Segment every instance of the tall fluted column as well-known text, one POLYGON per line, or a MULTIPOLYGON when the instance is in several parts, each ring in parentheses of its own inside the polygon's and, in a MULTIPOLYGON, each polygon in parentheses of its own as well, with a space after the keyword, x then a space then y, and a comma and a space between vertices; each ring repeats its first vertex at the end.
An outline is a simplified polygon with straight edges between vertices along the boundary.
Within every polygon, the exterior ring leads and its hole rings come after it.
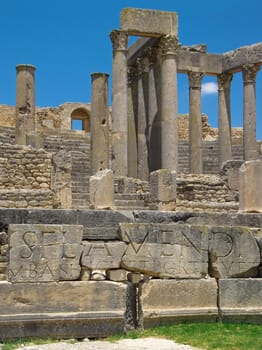
POLYGON ((112 167, 115 175, 124 176, 128 176, 128 120, 127 81, 127 54, 128 34, 122 31, 115 30, 111 32, 110 36, 113 46, 113 56, 112 79, 112 167))
POLYGON ((94 73, 91 75, 92 81, 92 92, 91 115, 91 166, 92 174, 95 174, 97 171, 102 170, 109 168, 109 129, 108 106, 108 79, 109 75, 102 73, 94 73))
POLYGON ((137 135, 136 131, 137 115, 137 75, 136 68, 132 66, 128 70, 128 176, 131 177, 137 178, 137 135))
POLYGON ((219 152, 220 166, 226 161, 232 159, 232 151, 231 128, 231 118, 230 95, 230 88, 233 75, 228 73, 223 73, 218 76, 218 97, 219 109, 218 130, 219 148, 219 152))
POLYGON ((177 114, 177 65, 176 60, 178 44, 178 39, 174 36, 165 36, 160 39, 160 45, 162 58, 161 67, 161 122, 160 120, 161 126, 161 168, 165 169, 176 170, 178 161, 178 147, 177 114))
POLYGON ((189 98, 190 102, 189 125, 189 151, 190 159, 189 163, 190 169, 190 173, 199 174, 203 173, 202 150, 202 131, 201 108, 201 81, 204 74, 197 72, 188 72, 189 82, 189 98))
POLYGON ((31 133, 35 132, 35 78, 34 74, 36 68, 31 65, 17 65, 16 68, 16 132, 15 139, 17 144, 23 145, 27 145, 27 136, 31 133))
POLYGON ((244 109, 243 118, 243 122, 244 144, 244 159, 245 161, 249 160, 253 160, 257 158, 258 154, 257 150, 256 137, 256 75, 260 68, 254 64, 248 64, 243 66, 242 70, 244 87, 244 99, 243 104, 244 102, 243 111, 244 109))

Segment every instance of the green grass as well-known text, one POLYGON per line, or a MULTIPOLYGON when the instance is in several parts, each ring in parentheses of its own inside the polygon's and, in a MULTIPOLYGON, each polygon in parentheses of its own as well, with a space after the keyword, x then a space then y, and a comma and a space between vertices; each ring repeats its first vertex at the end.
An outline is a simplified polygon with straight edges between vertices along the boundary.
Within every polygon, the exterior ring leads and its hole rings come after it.
MULTIPOLYGON (((262 325, 248 324, 233 324, 211 323, 183 323, 166 326, 162 326, 142 331, 132 331, 125 335, 118 335, 107 338, 109 339, 107 340, 114 341, 125 338, 134 339, 145 337, 159 337, 174 340, 179 343, 191 345, 202 349, 211 350, 262 350, 262 325)), ((25 345, 34 344, 36 345, 49 343, 57 341, 54 339, 23 339, 17 340, 3 342, 2 350, 15 350, 23 344, 25 345)), ((72 339, 70 342, 74 342, 72 339)))
POLYGON ((210 323, 183 323, 167 326, 163 326, 145 330, 143 331, 133 331, 124 336, 117 336, 109 338, 114 341, 118 339, 127 338, 154 337, 162 337, 168 339, 174 340, 179 343, 190 345, 208 350, 262 350, 262 325, 246 324, 232 324, 210 323))

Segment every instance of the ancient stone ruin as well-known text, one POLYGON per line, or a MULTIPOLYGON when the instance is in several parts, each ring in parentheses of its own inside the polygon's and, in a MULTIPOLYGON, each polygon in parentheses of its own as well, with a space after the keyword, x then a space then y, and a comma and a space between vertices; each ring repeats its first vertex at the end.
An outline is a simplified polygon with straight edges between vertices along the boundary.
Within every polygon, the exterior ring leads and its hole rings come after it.
POLYGON ((92 73, 92 104, 66 103, 56 108, 36 108, 34 95, 35 85, 35 67, 30 65, 17 65, 17 107, 1 106, 0 113, 0 339, 34 336, 43 337, 102 337, 136 328, 186 320, 229 321, 245 321, 262 322, 262 304, 261 254, 262 244, 262 143, 256 139, 256 123, 255 90, 256 76, 262 63, 262 42, 222 54, 209 54, 205 45, 184 46, 178 40, 177 14, 150 10, 126 9, 121 13, 121 30, 113 30, 110 35, 113 47, 112 108, 108 106, 108 74, 92 73), (219 128, 215 129, 210 127, 206 116, 201 113, 201 80, 205 74, 217 76, 219 97, 219 128), (230 119, 230 84, 235 72, 243 72, 244 107, 243 112, 243 129, 232 129, 230 119), (190 114, 179 116, 177 112, 177 73, 187 74, 189 79, 190 114), (76 119, 82 123, 82 131, 72 130, 71 125, 76 119), (142 37, 128 48, 128 36, 142 37))

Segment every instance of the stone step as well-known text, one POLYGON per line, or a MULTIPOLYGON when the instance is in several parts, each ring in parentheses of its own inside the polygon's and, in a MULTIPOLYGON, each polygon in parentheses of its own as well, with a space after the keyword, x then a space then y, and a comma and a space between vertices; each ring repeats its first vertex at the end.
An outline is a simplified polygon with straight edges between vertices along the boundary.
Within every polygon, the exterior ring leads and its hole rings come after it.
POLYGON ((117 200, 144 200, 142 199, 140 194, 132 193, 115 193, 114 195, 114 199, 117 200))
POLYGON ((77 199, 84 200, 88 200, 89 202, 89 192, 72 192, 72 196, 73 200, 79 200, 77 199))
POLYGON ((133 208, 144 208, 144 201, 140 200, 124 200, 116 199, 114 202, 115 206, 117 207, 128 208, 132 207, 133 208))

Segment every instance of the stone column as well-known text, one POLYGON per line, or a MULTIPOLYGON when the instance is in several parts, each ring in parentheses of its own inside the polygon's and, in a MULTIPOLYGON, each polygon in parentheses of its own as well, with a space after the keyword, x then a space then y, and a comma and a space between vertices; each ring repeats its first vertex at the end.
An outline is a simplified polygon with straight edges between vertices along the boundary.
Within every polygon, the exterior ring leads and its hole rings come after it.
POLYGON ((112 167, 115 175, 122 176, 127 176, 128 172, 128 130, 127 105, 127 54, 128 34, 122 31, 115 30, 111 32, 110 36, 113 46, 113 56, 112 79, 112 167))
POLYGON ((161 67, 161 117, 160 115, 161 132, 160 136, 161 140, 161 168, 163 169, 176 170, 178 161, 178 146, 177 113, 177 66, 176 59, 178 44, 178 39, 174 36, 165 36, 160 39, 160 45, 162 58, 161 67))
POLYGON ((230 88, 233 75, 228 73, 223 73, 218 76, 218 86, 219 112, 218 129, 219 149, 220 167, 224 162, 232 159, 232 151, 231 128, 231 118, 230 95, 230 88))
POLYGON ((137 106, 137 77, 136 70, 133 66, 128 68, 128 176, 131 177, 137 178, 137 141, 136 128, 137 106))
POLYGON ((189 163, 189 167, 190 173, 199 174, 203 173, 202 150, 202 130, 201 107, 201 81, 204 74, 197 72, 188 72, 189 82, 189 99, 190 103, 189 124, 189 156, 190 158, 189 163))
POLYGON ((148 123, 147 97, 148 95, 148 71, 145 71, 145 58, 138 58, 137 61, 138 97, 138 110, 137 133, 137 148, 138 164, 137 168, 138 172, 138 178, 144 180, 148 180, 149 176, 148 159, 147 131, 148 123))
POLYGON ((108 79, 109 75, 102 73, 91 73, 92 85, 92 91, 91 114, 91 168, 92 174, 96 174, 99 171, 109 168, 109 123, 108 100, 108 79))
POLYGON ((243 118, 244 148, 244 160, 255 160, 258 156, 256 140, 256 75, 260 68, 256 65, 252 64, 248 64, 243 66, 242 70, 244 86, 243 118))
POLYGON ((34 75, 35 71, 35 67, 31 65, 26 65, 17 65, 16 68, 16 132, 15 139, 17 144, 22 145, 27 145, 27 135, 35 132, 35 79, 34 75))

